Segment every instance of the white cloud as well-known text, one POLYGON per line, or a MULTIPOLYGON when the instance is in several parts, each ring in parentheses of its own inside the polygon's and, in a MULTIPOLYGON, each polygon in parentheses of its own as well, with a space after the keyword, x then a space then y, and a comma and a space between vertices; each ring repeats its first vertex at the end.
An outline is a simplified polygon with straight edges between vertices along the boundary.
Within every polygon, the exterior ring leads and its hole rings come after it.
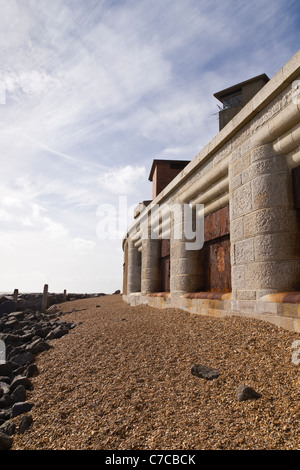
MULTIPOLYGON (((99 285, 99 291, 120 289, 122 253, 119 239, 99 240, 97 208, 104 203, 114 207, 118 216, 119 195, 126 195, 131 206, 151 197, 151 189, 147 176, 153 158, 163 157, 192 159, 218 130, 217 107, 212 93, 264 71, 271 76, 296 52, 298 29, 292 0, 256 0, 236 3, 232 0, 186 0, 166 0, 162 2, 127 0, 120 2, 85 0, 51 0, 0 0, 1 11, 0 22, 0 92, 5 92, 5 105, 0 95, 0 156, 1 162, 0 203, 2 276, 0 285, 15 287, 15 282, 33 289, 48 281, 67 289, 66 280, 77 289, 99 285)), ((118 225, 114 234, 118 237, 120 231, 118 225)))
POLYGON ((146 177, 146 168, 143 166, 139 167, 139 166, 126 165, 126 166, 114 169, 111 170, 100 176, 99 176, 98 180, 104 191, 119 195, 124 195, 132 193, 136 191, 136 188, 140 182, 144 182, 146 177))

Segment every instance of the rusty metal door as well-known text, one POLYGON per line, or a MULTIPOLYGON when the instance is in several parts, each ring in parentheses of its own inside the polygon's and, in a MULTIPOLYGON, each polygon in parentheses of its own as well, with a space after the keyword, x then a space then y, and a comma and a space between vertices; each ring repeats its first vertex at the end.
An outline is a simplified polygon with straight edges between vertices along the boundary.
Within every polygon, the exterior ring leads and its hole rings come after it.
POLYGON ((230 239, 228 234, 227 236, 220 237, 205 243, 204 247, 205 259, 206 287, 205 285, 207 291, 227 292, 231 291, 231 273, 230 250, 230 239))

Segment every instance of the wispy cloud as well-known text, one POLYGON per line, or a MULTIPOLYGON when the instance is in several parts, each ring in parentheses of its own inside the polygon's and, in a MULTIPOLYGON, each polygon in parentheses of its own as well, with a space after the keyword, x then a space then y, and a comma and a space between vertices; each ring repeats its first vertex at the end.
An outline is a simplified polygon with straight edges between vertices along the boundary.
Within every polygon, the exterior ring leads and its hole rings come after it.
POLYGON ((20 288, 27 283, 34 289, 51 279, 57 288, 66 288, 64 279, 70 279, 70 288, 81 290, 85 282, 79 272, 88 272, 87 282, 92 290, 102 290, 101 281, 110 291, 121 287, 122 256, 120 240, 98 240, 97 235, 97 207, 102 204, 118 205, 118 195, 127 195, 130 206, 151 197, 151 187, 146 178, 153 158, 163 157, 192 159, 217 132, 217 108, 213 93, 234 83, 264 72, 272 76, 298 49, 299 11, 295 0, 255 0, 248 2, 209 0, 165 0, 161 2, 129 0, 114 2, 107 0, 26 0, 0 0, 0 81, 2 94, 0 98, 0 140, 1 170, 0 189, 1 259, 0 290, 12 289, 19 278, 20 288), (104 259, 109 263, 111 274, 100 274, 104 259))

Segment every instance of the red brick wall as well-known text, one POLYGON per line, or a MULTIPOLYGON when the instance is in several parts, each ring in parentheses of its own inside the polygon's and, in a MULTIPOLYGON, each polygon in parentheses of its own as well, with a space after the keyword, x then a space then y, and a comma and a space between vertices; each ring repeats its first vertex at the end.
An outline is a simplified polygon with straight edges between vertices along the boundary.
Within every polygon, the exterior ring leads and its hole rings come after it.
POLYGON ((167 162, 162 161, 157 163, 153 173, 153 188, 152 195, 153 199, 181 172, 183 168, 171 168, 172 163, 167 161, 167 162))

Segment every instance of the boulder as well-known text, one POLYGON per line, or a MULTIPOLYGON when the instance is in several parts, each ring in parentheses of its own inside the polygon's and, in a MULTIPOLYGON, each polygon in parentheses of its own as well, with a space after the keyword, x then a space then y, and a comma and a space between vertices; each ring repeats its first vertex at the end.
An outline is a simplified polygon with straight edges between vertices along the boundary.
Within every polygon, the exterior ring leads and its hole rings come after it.
POLYGON ((207 380, 212 380, 220 376, 220 371, 216 369, 211 368, 204 365, 198 364, 194 364, 191 368, 191 374, 200 378, 203 378, 207 380))
POLYGON ((34 405, 33 403, 29 402, 20 402, 13 404, 11 411, 11 418, 13 418, 20 415, 28 412, 31 411, 31 410, 34 405))
POLYGON ((238 402, 239 401, 243 401, 251 399, 257 399, 261 397, 262 395, 249 386, 245 385, 240 385, 237 389, 236 394, 238 402))
POLYGON ((12 437, 7 435, 4 433, 0 432, 0 450, 8 450, 12 447, 13 441, 12 437))
POLYGON ((34 362, 34 355, 30 352, 29 351, 22 353, 18 354, 15 356, 13 356, 10 358, 13 363, 19 365, 20 367, 31 363, 34 362))
POLYGON ((18 385, 13 391, 11 394, 11 398, 13 402, 13 403, 24 402, 26 401, 26 390, 24 386, 22 385, 18 385))
POLYGON ((31 382, 29 378, 25 376, 16 376, 13 380, 10 386, 10 391, 12 392, 18 387, 21 385, 26 389, 28 390, 31 389, 31 382))
POLYGON ((33 423, 33 419, 31 415, 25 414, 21 419, 19 424, 18 431, 19 434, 23 434, 31 425, 33 423))
POLYGON ((0 432, 5 434, 9 436, 11 436, 15 433, 16 427, 15 423, 10 420, 9 420, 0 426, 0 432))

